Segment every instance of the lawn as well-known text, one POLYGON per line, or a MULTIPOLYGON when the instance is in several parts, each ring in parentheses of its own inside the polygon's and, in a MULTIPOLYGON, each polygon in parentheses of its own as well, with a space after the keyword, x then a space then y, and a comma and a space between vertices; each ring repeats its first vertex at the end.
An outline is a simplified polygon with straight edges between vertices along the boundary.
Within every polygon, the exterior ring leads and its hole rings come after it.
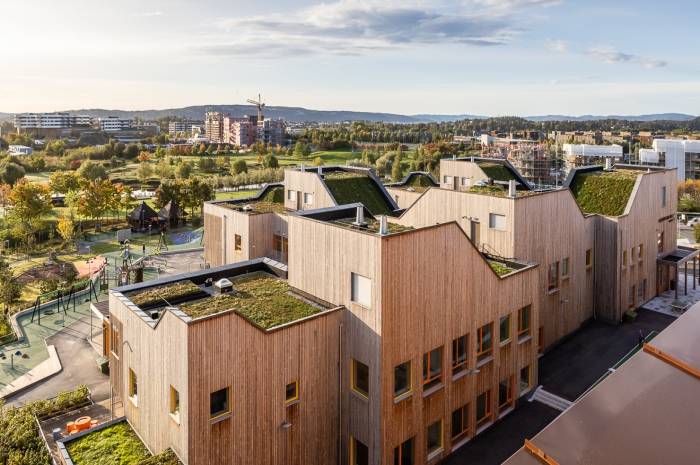
POLYGON ((135 465, 150 457, 150 453, 127 422, 124 421, 86 435, 65 444, 72 461, 76 465, 135 465))

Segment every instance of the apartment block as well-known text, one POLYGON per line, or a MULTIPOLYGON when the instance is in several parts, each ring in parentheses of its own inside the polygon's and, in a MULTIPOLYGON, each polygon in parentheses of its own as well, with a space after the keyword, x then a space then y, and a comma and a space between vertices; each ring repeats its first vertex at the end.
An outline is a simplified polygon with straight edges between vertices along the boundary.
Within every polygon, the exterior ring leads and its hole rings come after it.
POLYGON ((108 117, 98 119, 99 125, 101 130, 106 132, 110 132, 127 131, 131 129, 133 124, 133 120, 128 118, 121 118, 117 116, 106 116, 108 117))
POLYGON ((237 117, 225 116, 223 122, 224 127, 223 131, 224 133, 223 138, 225 143, 234 145, 240 147, 247 147, 254 144, 256 142, 257 134, 257 116, 251 116, 237 117))
POLYGON ((14 115, 14 124, 18 133, 25 133, 40 137, 45 137, 60 136, 66 131, 73 129, 90 128, 92 124, 92 117, 88 115, 75 115, 67 113, 24 113, 14 115))
POLYGON ((562 149, 566 173, 570 172, 574 168, 583 166, 600 165, 605 164, 607 160, 617 163, 621 162, 623 157, 623 150, 622 146, 616 144, 610 145, 571 144, 570 144, 563 144, 562 149))
POLYGON ((203 122, 201 121, 171 121, 168 126, 168 131, 170 136, 174 138, 180 136, 184 136, 188 137, 193 135, 202 126, 203 122))
POLYGON ((204 124, 205 130, 205 135, 208 140, 213 143, 224 143, 223 137, 224 119, 223 113, 219 112, 206 112, 204 124))
MULTIPOLYGON (((688 179, 700 179, 700 140, 668 139, 655 139, 652 144, 653 150, 645 150, 642 162, 653 163, 669 168, 675 168, 680 181, 688 179)), ((640 151, 640 159, 643 155, 640 151)))
POLYGON ((285 144, 285 125, 283 120, 279 119, 272 119, 268 118, 257 122, 257 141, 274 146, 280 145, 280 146, 285 144))

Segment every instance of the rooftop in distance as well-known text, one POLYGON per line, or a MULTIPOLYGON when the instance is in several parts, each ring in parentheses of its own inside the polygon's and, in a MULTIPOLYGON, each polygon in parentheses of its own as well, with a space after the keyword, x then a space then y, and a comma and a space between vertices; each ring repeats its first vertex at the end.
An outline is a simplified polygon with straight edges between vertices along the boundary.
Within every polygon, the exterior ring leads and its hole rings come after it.
POLYGON ((430 172, 411 172, 406 175, 402 181, 394 183, 385 184, 386 187, 404 189, 422 193, 431 187, 439 187, 439 183, 435 179, 430 172))

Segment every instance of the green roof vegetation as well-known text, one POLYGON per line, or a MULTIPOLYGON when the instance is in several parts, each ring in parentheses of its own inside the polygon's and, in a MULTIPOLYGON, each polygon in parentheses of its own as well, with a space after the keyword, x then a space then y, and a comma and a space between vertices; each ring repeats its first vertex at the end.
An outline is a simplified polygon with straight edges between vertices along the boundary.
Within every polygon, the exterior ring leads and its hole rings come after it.
POLYGON ((516 270, 515 268, 511 268, 505 263, 500 261, 489 259, 488 262, 491 267, 498 276, 501 277, 512 272, 516 270))
POLYGON ((576 174, 570 188, 572 193, 581 209, 585 213, 596 213, 608 216, 619 216, 623 214, 633 189, 639 173, 631 170, 617 170, 613 171, 596 171, 576 174))
POLYGON ((188 280, 184 280, 170 284, 136 291, 127 296, 136 306, 145 307, 156 304, 165 304, 165 301, 169 301, 197 295, 203 292, 196 284, 188 280))
MULTIPOLYGON (((500 197, 507 197, 508 193, 508 187, 503 185, 486 185, 484 186, 471 186, 467 192, 475 193, 479 194, 490 195, 500 197)), ((516 196, 521 197, 529 195, 532 195, 536 192, 524 190, 516 190, 516 196)))
MULTIPOLYGON (((334 223, 349 228, 374 233, 378 233, 379 229, 379 221, 369 218, 365 218, 366 226, 360 227, 354 224, 355 217, 333 221, 334 223)), ((389 234, 404 232, 415 229, 413 226, 406 226, 394 223, 388 221, 387 224, 389 234)))
POLYGON ((517 180, 514 174, 507 167, 502 164, 491 162, 481 161, 477 161, 479 168, 482 169, 488 178, 493 179, 499 181, 504 181, 517 180))
POLYGON ((234 293, 210 297, 180 306, 180 310, 193 318, 197 318, 225 311, 232 310, 261 328, 268 329, 319 313, 321 309, 299 298, 292 293, 287 282, 262 272, 256 272, 233 280, 234 293))
POLYGON ((151 456, 148 450, 127 422, 123 421, 107 427, 66 443, 66 447, 74 465, 137 465, 151 456))
POLYGON ((423 174, 413 174, 405 185, 404 187, 410 187, 419 192, 422 192, 426 190, 431 187, 435 187, 435 185, 432 181, 427 175, 423 174))
POLYGON ((338 204, 342 205, 360 202, 374 215, 393 215, 393 209, 373 179, 366 175, 362 174, 343 172, 333 172, 324 175, 325 183, 338 204))
POLYGON ((274 212, 281 213, 285 211, 284 204, 284 186, 276 186, 267 190, 263 196, 258 200, 252 200, 248 203, 244 201, 239 201, 235 203, 225 204, 223 206, 233 209, 240 209, 244 206, 249 205, 253 208, 249 213, 270 213, 274 212))

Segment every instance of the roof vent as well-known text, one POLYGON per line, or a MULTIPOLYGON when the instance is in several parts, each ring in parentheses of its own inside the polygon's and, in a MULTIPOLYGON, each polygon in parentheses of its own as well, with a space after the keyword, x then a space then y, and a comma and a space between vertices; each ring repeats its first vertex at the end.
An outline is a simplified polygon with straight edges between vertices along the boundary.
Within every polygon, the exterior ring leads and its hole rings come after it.
POLYGON ((323 170, 322 166, 318 166, 317 169, 317 171, 318 175, 322 175, 323 174, 323 170))
POLYGON ((380 222, 379 227, 379 234, 382 235, 387 235, 388 233, 388 224, 386 215, 382 215, 378 217, 380 222))
POLYGON ((249 204, 245 204, 241 209, 243 211, 251 211, 253 210, 253 206, 249 204))
POLYGON ((515 198, 516 196, 516 181, 514 180, 509 180, 508 185, 508 196, 512 198, 515 198))
POLYGON ((305 165, 302 163, 300 166, 300 170, 301 172, 305 172, 305 165))
POLYGON ((607 171, 611 171, 613 168, 612 163, 612 159, 608 157, 609 158, 605 158, 605 162, 604 169, 607 171))
POLYGON ((456 154, 453 154, 452 159, 454 162, 457 158, 456 154))
POLYGON ((214 283, 214 287, 222 294, 233 292, 234 288, 233 289, 233 284, 229 279, 225 278, 220 279, 214 283))
POLYGON ((353 224, 357 226, 362 227, 366 226, 367 224, 364 217, 364 207, 359 205, 356 209, 356 219, 354 223, 353 224))

